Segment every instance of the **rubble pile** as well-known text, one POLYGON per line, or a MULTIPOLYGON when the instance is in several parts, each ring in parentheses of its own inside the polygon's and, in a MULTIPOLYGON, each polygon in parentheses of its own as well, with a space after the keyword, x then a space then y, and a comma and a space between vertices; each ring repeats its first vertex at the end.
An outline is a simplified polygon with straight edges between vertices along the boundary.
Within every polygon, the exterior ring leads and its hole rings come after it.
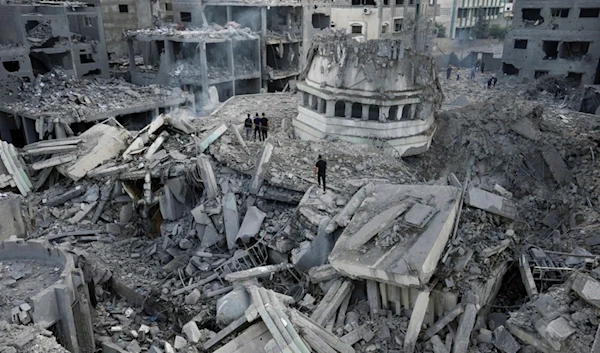
POLYGON ((18 353, 22 352, 37 353, 69 353, 69 351, 59 344, 54 337, 52 332, 33 325, 26 326, 10 324, 6 321, 0 321, 0 352, 5 353, 18 353))
MULTIPOLYGON (((438 114, 437 133, 429 153, 403 160, 385 154, 377 146, 359 145, 334 140, 304 141, 294 139, 290 121, 297 115, 298 95, 266 94, 234 97, 207 117, 196 118, 183 109, 160 115, 140 131, 131 132, 108 121, 70 138, 42 141, 17 149, 8 145, 9 167, 20 165, 19 175, 32 183, 27 192, 13 193, 20 182, 2 184, 10 198, 21 200, 26 238, 50 242, 73 255, 93 283, 94 331, 98 348, 108 352, 247 352, 250 346, 263 351, 330 352, 510 352, 533 348, 552 353, 570 345, 583 352, 600 343, 594 336, 598 321, 594 307, 599 305, 597 240, 597 189, 595 157, 598 153, 596 122, 583 113, 557 113, 498 91, 495 98, 438 114), (244 118, 264 112, 270 121, 266 142, 245 135, 244 118), (321 153, 327 160, 327 192, 317 185, 314 173, 315 157, 321 153), (509 292, 519 292, 517 300, 509 292)), ((92 105, 97 96, 74 92, 66 81, 52 92, 67 104, 92 105)), ((19 285, 11 266, 0 274, 0 286, 19 285)), ((116 82, 114 87, 124 98, 128 87, 116 82)), ((9 345, 0 339, 0 352, 11 352, 9 345)), ((27 299, 7 297, 12 307, 27 299)), ((52 85, 47 76, 32 86, 52 85)), ((49 98, 38 95, 40 106, 49 98)), ((0 325, 0 330, 13 330, 12 326, 0 325)))
POLYGON ((156 85, 142 86, 133 85, 121 80, 112 79, 108 80, 97 78, 93 80, 80 80, 68 76, 58 69, 49 73, 37 76, 34 82, 22 82, 18 91, 12 94, 4 104, 5 108, 17 114, 22 114, 35 117, 44 116, 56 118, 65 123, 86 121, 88 117, 102 113, 126 108, 136 105, 142 105, 149 100, 156 101, 167 101, 181 94, 181 90, 177 88, 167 88, 156 85))
POLYGON ((225 40, 229 39, 238 40, 254 40, 258 39, 257 35, 253 33, 251 29, 246 27, 242 28, 236 22, 229 22, 224 27, 214 23, 206 27, 196 28, 192 27, 182 28, 177 24, 171 23, 158 27, 136 30, 129 30, 125 31, 125 35, 132 38, 141 37, 174 37, 190 39, 207 40, 225 40))

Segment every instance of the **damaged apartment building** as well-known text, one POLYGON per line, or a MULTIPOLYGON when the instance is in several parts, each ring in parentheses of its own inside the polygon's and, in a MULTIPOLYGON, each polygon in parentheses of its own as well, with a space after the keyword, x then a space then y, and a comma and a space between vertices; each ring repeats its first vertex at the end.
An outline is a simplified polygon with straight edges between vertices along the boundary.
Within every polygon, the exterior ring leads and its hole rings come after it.
POLYGON ((99 6, 90 5, 82 3, 57 3, 38 4, 0 4, 0 60, 2 64, 0 68, 0 80, 10 76, 26 78, 32 82, 36 75, 50 72, 54 68, 60 67, 65 73, 78 78, 89 76, 109 77, 109 71, 104 35, 103 24, 99 6))
POLYGON ((549 1, 521 0, 515 2, 512 28, 508 33, 504 43, 503 62, 503 72, 508 75, 516 75, 520 77, 530 79, 539 78, 545 75, 561 76, 582 84, 600 84, 600 39, 598 35, 600 31, 600 5, 599 1, 581 0, 567 2, 563 1, 549 1))

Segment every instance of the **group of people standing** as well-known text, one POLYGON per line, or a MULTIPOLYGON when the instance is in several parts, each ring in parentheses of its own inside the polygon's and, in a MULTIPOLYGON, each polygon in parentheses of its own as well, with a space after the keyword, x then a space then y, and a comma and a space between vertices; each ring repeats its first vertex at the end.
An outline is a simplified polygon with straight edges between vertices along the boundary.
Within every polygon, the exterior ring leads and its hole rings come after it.
MULTIPOLYGON (((469 69, 470 80, 475 80, 477 71, 479 71, 483 74, 485 70, 485 63, 479 59, 478 59, 475 65, 469 69)), ((495 87, 497 80, 496 76, 493 74, 487 81, 487 88, 495 87)), ((446 71, 448 81, 452 75, 453 65, 449 64, 446 71)), ((460 68, 456 68, 456 80, 460 80, 460 68)))
POLYGON ((253 140, 256 141, 258 135, 259 141, 264 141, 267 139, 268 135, 269 122, 267 117, 266 117, 265 113, 262 113, 262 118, 257 112, 253 119, 252 119, 250 114, 247 114, 247 118, 245 120, 244 124, 247 140, 251 139, 252 131, 254 131, 253 140))

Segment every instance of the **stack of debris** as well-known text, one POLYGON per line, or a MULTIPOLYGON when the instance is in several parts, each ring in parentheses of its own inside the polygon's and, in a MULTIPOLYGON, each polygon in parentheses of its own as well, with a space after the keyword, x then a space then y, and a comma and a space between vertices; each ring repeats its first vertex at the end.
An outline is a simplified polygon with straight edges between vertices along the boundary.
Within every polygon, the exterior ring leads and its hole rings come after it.
POLYGON ((190 39, 221 40, 231 39, 236 40, 258 39, 258 36, 248 27, 241 28, 240 25, 234 22, 229 22, 224 27, 214 23, 209 26, 198 28, 189 27, 184 29, 175 23, 170 23, 160 27, 137 30, 129 30, 125 32, 126 36, 131 38, 142 37, 174 37, 190 39))

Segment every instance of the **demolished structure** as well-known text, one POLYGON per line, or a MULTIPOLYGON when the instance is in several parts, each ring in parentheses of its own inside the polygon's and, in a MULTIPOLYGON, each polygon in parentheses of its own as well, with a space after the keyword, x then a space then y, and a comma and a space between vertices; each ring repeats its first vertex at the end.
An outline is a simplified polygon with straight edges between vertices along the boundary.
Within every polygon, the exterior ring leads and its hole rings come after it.
POLYGON ((297 84, 302 96, 297 118, 293 122, 296 136, 305 139, 337 138, 355 143, 370 144, 382 147, 386 152, 406 156, 424 153, 429 147, 435 130, 434 113, 441 106, 442 96, 433 58, 407 48, 401 40, 374 40, 358 44, 352 37, 342 34, 334 34, 315 39, 304 74, 305 80, 297 84))
POLYGON ((30 4, 0 4, 0 18, 3 28, 0 34, 0 80, 12 76, 26 78, 33 82, 35 76, 49 72, 55 68, 59 68, 69 75, 79 78, 86 76, 97 76, 105 78, 109 77, 109 69, 101 11, 97 5, 81 3, 46 2, 30 4))

